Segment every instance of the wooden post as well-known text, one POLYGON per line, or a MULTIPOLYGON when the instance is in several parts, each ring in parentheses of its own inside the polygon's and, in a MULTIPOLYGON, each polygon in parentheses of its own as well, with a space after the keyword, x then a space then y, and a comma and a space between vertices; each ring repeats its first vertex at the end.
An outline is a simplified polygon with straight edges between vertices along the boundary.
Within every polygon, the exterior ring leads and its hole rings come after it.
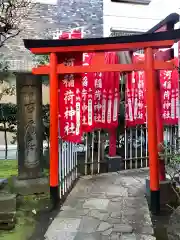
POLYGON ((157 137, 157 133, 156 112, 156 89, 155 76, 155 72, 153 68, 154 61, 153 56, 153 52, 152 48, 146 48, 145 51, 145 70, 147 83, 146 84, 147 96, 146 94, 147 102, 147 112, 148 134, 148 140, 149 156, 150 178, 150 205, 151 211, 155 214, 157 214, 160 210, 160 199, 159 178, 159 165, 158 156, 157 137))
POLYGON ((116 128, 112 128, 109 132, 109 156, 111 157, 116 156, 116 134, 117 130, 116 128))
POLYGON ((58 135, 58 84, 57 63, 57 57, 56 53, 51 53, 50 56, 50 188, 51 198, 55 207, 59 200, 59 173, 58 175, 59 169, 59 159, 58 155, 59 150, 58 135))

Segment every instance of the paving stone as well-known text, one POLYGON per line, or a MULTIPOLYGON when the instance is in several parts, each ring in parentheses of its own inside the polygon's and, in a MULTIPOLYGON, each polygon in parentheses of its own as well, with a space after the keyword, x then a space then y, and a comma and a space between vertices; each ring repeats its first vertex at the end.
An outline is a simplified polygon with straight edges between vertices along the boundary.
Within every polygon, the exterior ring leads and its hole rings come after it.
MULTIPOLYGON (((136 236, 133 232, 132 234, 124 234, 120 236, 120 240, 137 240, 136 236)), ((150 240, 150 239, 149 238, 149 240, 150 240)))
POLYGON ((101 222, 98 228, 97 227, 97 231, 103 232, 113 227, 112 226, 112 225, 106 222, 101 222))
POLYGON ((112 233, 109 238, 109 240, 120 240, 120 234, 118 233, 112 233))
POLYGON ((74 240, 74 239, 76 235, 76 231, 75 233, 64 231, 66 232, 60 231, 56 230, 58 231, 54 231, 51 235, 47 236, 45 236, 45 240, 74 240))
POLYGON ((125 197, 124 200, 124 205, 127 207, 131 207, 135 206, 135 207, 139 206, 140 209, 144 204, 148 204, 146 203, 146 199, 143 197, 144 198, 140 197, 125 197))
POLYGON ((141 234, 137 235, 136 233, 136 240, 156 240, 156 237, 149 235, 145 235, 141 234))
POLYGON ((79 183, 78 182, 76 186, 69 195, 68 198, 80 199, 80 198, 84 199, 88 199, 90 195, 92 187, 92 183, 90 186, 85 186, 83 183, 82 185, 79 183))
POLYGON ((109 218, 108 217, 107 222, 111 224, 115 224, 118 223, 118 224, 122 223, 122 219, 120 218, 109 218))
POLYGON ((112 232, 112 228, 109 229, 103 232, 102 233, 103 236, 109 236, 112 232))
POLYGON ((110 216, 112 218, 121 218, 122 216, 122 212, 116 211, 118 212, 112 212, 110 216))
POLYGON ((151 225, 146 225, 138 224, 137 222, 134 224, 132 224, 134 229, 134 232, 137 233, 142 234, 153 235, 154 233, 154 231, 151 225))
POLYGON ((93 192, 90 194, 90 198, 99 198, 106 199, 107 198, 105 194, 105 192, 93 192))
POLYGON ((127 224, 114 224, 113 232, 114 230, 114 232, 125 233, 132 233, 133 229, 132 226, 131 226, 127 224))
POLYGON ((80 224, 81 220, 82 219, 65 219, 55 218, 52 223, 50 227, 48 229, 45 235, 46 238, 49 239, 58 239, 59 236, 63 237, 62 238, 62 240, 68 239, 69 240, 73 239, 77 232, 77 230, 80 224), (66 237, 68 238, 65 238, 66 237))
POLYGON ((67 218, 60 219, 62 218, 57 218, 53 221, 54 225, 53 223, 53 228, 55 228, 55 229, 63 231, 76 232, 80 225, 81 220, 80 218, 76 219, 74 218, 70 219, 70 218, 65 219, 67 218))
POLYGON ((123 216, 130 216, 135 215, 140 211, 137 211, 137 208, 124 208, 123 211, 123 216))
POLYGON ((82 217, 80 225, 78 231, 84 233, 91 233, 95 232, 97 228, 100 223, 100 221, 91 217, 85 216, 83 217, 82 217))
POLYGON ((137 223, 138 221, 138 225, 147 225, 151 226, 152 224, 151 219, 149 215, 150 214, 137 213, 133 215, 129 214, 128 215, 124 213, 123 212, 122 219, 122 220, 130 223, 137 223))
POLYGON ((144 183, 145 174, 139 170, 137 171, 123 171, 119 174, 113 174, 109 173, 98 175, 89 178, 84 178, 79 181, 65 202, 61 209, 61 211, 49 227, 45 236, 47 240, 117 240, 154 240, 152 224, 146 199, 144 197, 144 183), (136 181, 136 177, 140 172, 141 176, 136 181))
POLYGON ((106 196, 108 197, 119 196, 117 197, 122 196, 128 196, 128 189, 120 186, 112 185, 108 187, 106 191, 106 196))
POLYGON ((106 210, 108 206, 109 202, 109 200, 107 199, 100 199, 93 198, 86 200, 84 204, 83 203, 83 208, 95 209, 106 210))
POLYGON ((78 232, 74 239, 72 240, 101 240, 101 234, 96 232, 97 233, 84 233, 78 232))
POLYGON ((65 210, 70 210, 74 209, 70 206, 62 206, 61 209, 62 210, 67 211, 65 210))
POLYGON ((95 210, 90 210, 88 214, 88 216, 95 218, 96 218, 102 221, 102 220, 105 221, 108 219, 109 215, 106 211, 104 212, 99 212, 103 210, 97 210, 93 209, 95 210))
POLYGON ((109 203, 107 208, 108 212, 120 212, 123 208, 123 202, 109 202, 109 203))
POLYGON ((154 234, 154 230, 153 230, 152 226, 146 225, 147 226, 142 226, 140 231, 139 232, 139 233, 153 235, 154 234))
POLYGON ((110 201, 115 202, 122 202, 124 198, 125 197, 122 196, 118 197, 112 197, 110 200, 110 201))
POLYGON ((64 204, 63 203, 64 208, 66 206, 78 209, 82 209, 82 207, 85 201, 85 199, 82 199, 69 197, 68 198, 64 204))
POLYGON ((88 214, 88 210, 86 209, 80 209, 82 210, 76 209, 72 209, 68 210, 62 211, 56 216, 61 218, 65 217, 63 218, 72 218, 76 217, 75 218, 79 217, 84 216, 87 214, 88 214))

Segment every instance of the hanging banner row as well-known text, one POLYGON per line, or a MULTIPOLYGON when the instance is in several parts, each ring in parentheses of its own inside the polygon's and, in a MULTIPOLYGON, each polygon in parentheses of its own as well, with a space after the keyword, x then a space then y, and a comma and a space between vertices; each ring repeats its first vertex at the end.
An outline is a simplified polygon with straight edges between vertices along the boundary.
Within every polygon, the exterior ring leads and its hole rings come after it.
MULTIPOLYGON (((120 73, 116 72, 108 72, 104 73, 92 73, 76 74, 60 75, 59 80, 59 117, 60 135, 63 140, 67 141, 76 142, 76 143, 81 142, 82 138, 84 132, 90 132, 98 128, 109 129, 118 126, 118 115, 120 98, 119 93, 119 87, 120 73)), ((93 57, 94 53, 84 53, 83 55, 76 52, 73 56, 65 59, 62 55, 59 60, 58 58, 59 63, 63 63, 66 65, 90 65, 93 57)), ((115 52, 105 53, 105 60, 106 64, 118 63, 118 58, 115 52)), ((77 31, 74 31, 70 33, 62 33, 59 39, 81 38, 81 32, 77 31)))
MULTIPOLYGON (((98 73, 70 74, 66 75, 60 75, 59 80, 59 119, 60 135, 63 140, 79 143, 82 139, 83 133, 92 131, 96 129, 110 129, 118 126, 118 118, 120 98, 119 88, 120 80, 120 73, 116 72, 100 72, 98 73)), ((142 71, 138 71, 127 74, 125 96, 125 125, 131 127, 140 124, 145 124, 147 119, 146 112, 146 88, 145 73, 142 71)), ((178 107, 179 103, 178 78, 179 78, 177 70, 170 71, 162 70, 158 72, 159 80, 154 83, 158 85, 159 81, 159 91, 161 103, 161 107, 160 111, 162 118, 163 124, 170 125, 174 125, 178 123, 178 107)), ((65 58, 62 54, 58 59, 59 63, 63 63, 66 65, 82 65, 86 66, 90 65, 93 57, 95 53, 86 53, 82 54, 78 53, 74 53, 73 55, 65 58)), ((118 63, 118 57, 114 51, 105 53, 105 64, 113 64, 118 63)), ((80 31, 72 31, 71 33, 63 32, 59 39, 65 39, 82 38, 82 35, 80 31)), ((145 55, 139 54, 133 54, 133 63, 143 59, 145 55)))
MULTIPOLYGON (((142 70, 137 72, 133 72, 127 75, 127 79, 125 97, 125 118, 126 126, 135 126, 139 124, 145 124, 147 119, 146 102, 146 87, 145 74, 142 70)), ((178 117, 179 97, 178 82, 179 76, 178 72, 175 68, 173 71, 167 70, 160 70, 155 83, 159 89, 160 99, 160 103, 161 107, 160 111, 162 119, 164 125, 174 125, 178 124, 178 117)), ((145 57, 141 54, 135 54, 133 57, 133 61, 135 62, 140 59, 142 59, 145 57)), ((178 64, 178 59, 175 59, 176 65, 178 64)))

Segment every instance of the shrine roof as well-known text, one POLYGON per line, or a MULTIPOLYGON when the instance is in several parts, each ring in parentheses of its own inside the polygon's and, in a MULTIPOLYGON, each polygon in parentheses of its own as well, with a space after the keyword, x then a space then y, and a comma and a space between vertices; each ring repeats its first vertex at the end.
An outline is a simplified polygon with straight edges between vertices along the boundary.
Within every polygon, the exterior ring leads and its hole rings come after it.
POLYGON ((180 15, 176 13, 171 13, 171 14, 166 17, 166 18, 161 21, 156 25, 147 31, 146 33, 151 33, 155 32, 161 28, 162 27, 167 25, 167 30, 168 30, 170 26, 170 28, 179 21, 180 15))
MULTIPOLYGON (((91 46, 92 51, 98 51, 98 45, 106 45, 127 44, 132 44, 132 49, 134 48, 133 43, 153 42, 158 41, 171 40, 175 40, 175 41, 180 39, 180 29, 177 30, 169 31, 153 33, 147 33, 139 35, 135 35, 118 37, 95 38, 77 39, 64 40, 60 40, 54 39, 56 40, 36 39, 24 39, 24 43, 25 47, 33 52, 36 52, 36 49, 46 49, 46 52, 48 52, 48 48, 54 48, 54 53, 55 51, 56 53, 55 48, 70 48, 66 51, 70 51, 72 50, 69 50, 74 47, 79 47, 77 51, 79 51, 80 47, 91 46), (97 47, 93 49, 93 46, 97 47), (34 49, 34 51, 31 50, 34 49)), ((86 49, 82 50, 83 51, 86 49)))

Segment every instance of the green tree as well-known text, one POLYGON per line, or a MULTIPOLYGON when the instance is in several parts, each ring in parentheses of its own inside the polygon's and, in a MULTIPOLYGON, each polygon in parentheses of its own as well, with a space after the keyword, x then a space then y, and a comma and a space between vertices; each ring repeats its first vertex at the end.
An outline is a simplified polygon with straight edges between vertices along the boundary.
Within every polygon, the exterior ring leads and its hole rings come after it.
POLYGON ((49 146, 49 128, 50 124, 49 115, 50 112, 48 111, 50 110, 49 107, 50 107, 49 104, 45 104, 47 105, 43 105, 43 110, 42 108, 43 113, 43 117, 42 115, 43 121, 44 130, 43 134, 43 136, 44 134, 43 139, 47 141, 47 142, 49 146))
MULTIPOLYGON (((24 29, 23 22, 28 16, 30 11, 34 5, 30 0, 0 0, 0 47, 2 47, 10 38, 14 38, 16 36, 24 29)), ((15 86, 10 84, 8 81, 10 74, 8 66, 5 57, 0 53, 0 103, 4 95, 15 95, 15 86)), ((1 126, 0 131, 4 131, 4 137, 6 148, 6 158, 7 156, 7 131, 14 131, 14 126, 15 126, 13 114, 15 108, 9 104, 1 105, 0 108, 0 116, 1 126)))
POLYGON ((5 159, 7 159, 8 148, 7 139, 7 134, 8 132, 15 133, 15 137, 16 135, 16 131, 17 121, 16 117, 17 109, 17 105, 15 104, 7 103, 9 104, 3 103, 1 103, 0 106, 0 131, 4 132, 5 150, 5 159))

